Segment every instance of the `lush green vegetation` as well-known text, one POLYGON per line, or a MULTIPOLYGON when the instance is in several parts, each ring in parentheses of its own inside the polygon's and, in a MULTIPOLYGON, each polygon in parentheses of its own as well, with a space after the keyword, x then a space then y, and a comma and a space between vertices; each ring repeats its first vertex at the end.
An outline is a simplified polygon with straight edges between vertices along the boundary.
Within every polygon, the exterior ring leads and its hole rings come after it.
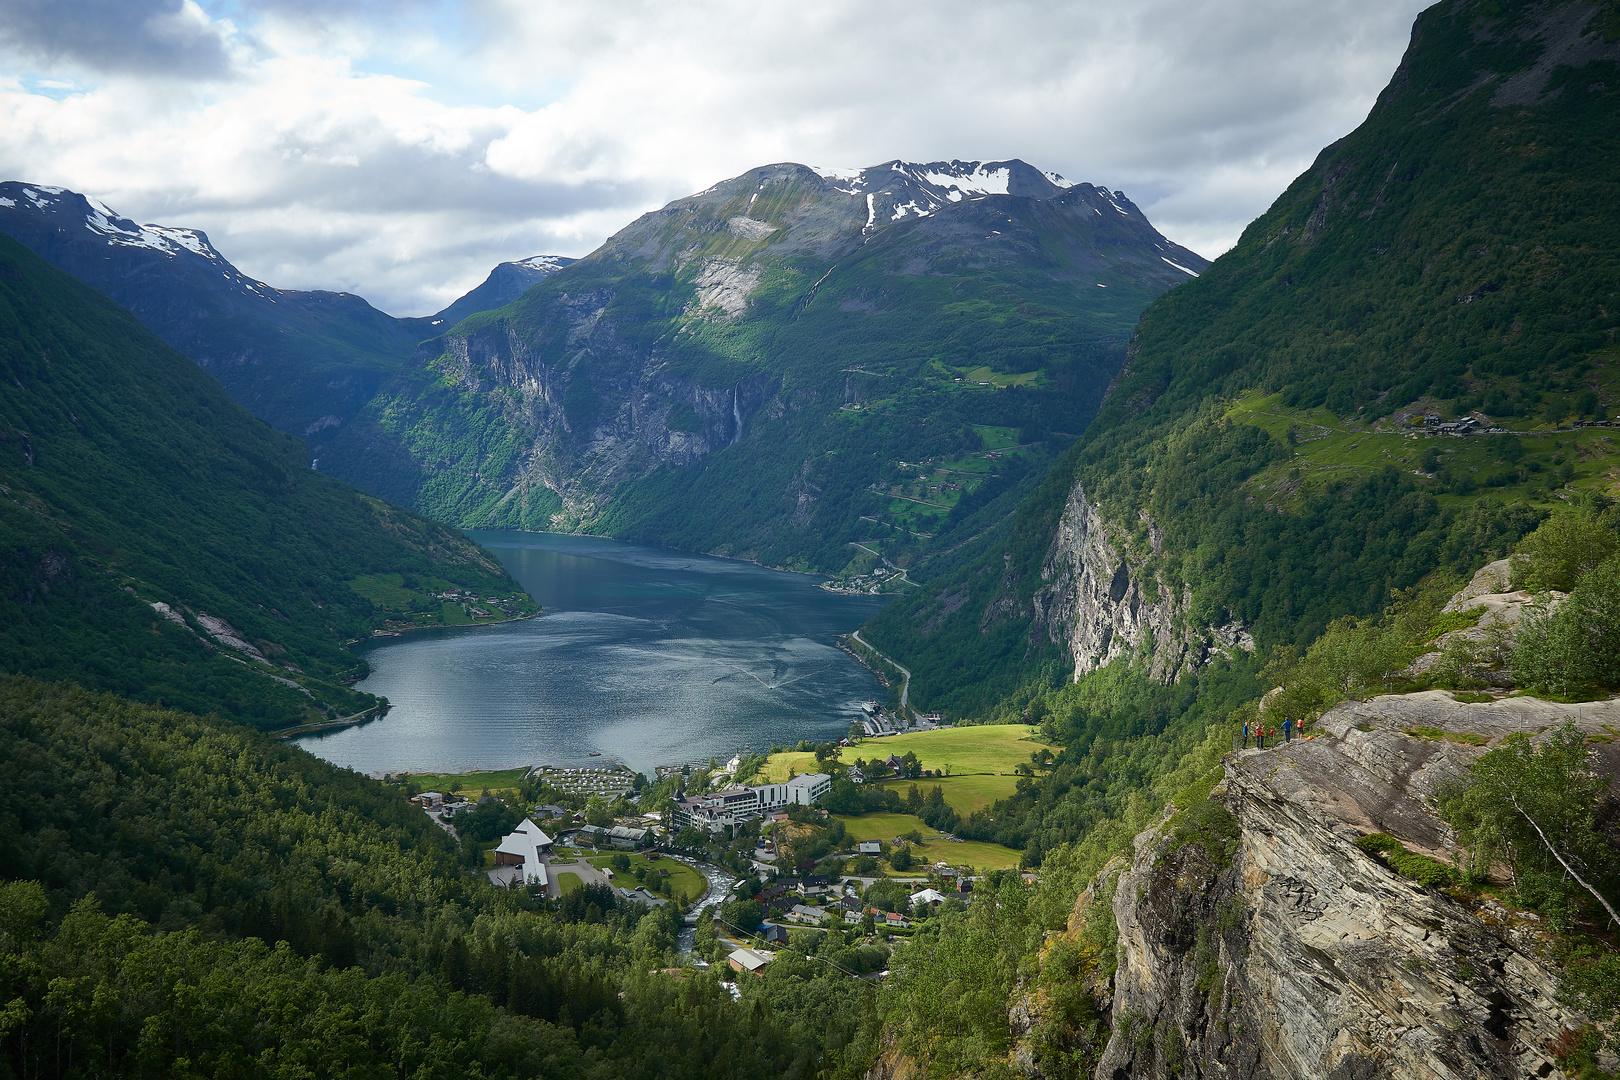
POLYGON ((343 684, 365 670, 344 644, 383 625, 387 612, 347 583, 372 575, 405 575, 422 584, 453 583, 481 594, 521 595, 499 564, 458 535, 310 471, 303 444, 254 419, 193 363, 156 339, 126 311, 5 238, 0 238, 0 515, 0 669, 69 680, 133 697, 272 727, 351 714, 376 704, 343 684), (235 646, 210 633, 201 618, 223 619, 240 636, 235 646), (172 618, 153 609, 153 602, 167 604, 172 618))
POLYGON ((738 182, 634 223, 592 256, 541 283, 508 309, 472 317, 447 337, 444 354, 397 377, 325 453, 323 466, 367 489, 456 524, 485 527, 580 528, 685 548, 753 557, 767 563, 837 572, 857 555, 850 542, 868 542, 901 566, 922 549, 955 547, 985 527, 977 512, 1034 482, 1094 411, 1143 306, 1186 276, 1144 252, 1140 219, 1105 220, 1080 201, 997 198, 956 204, 927 219, 896 222, 864 234, 849 200, 805 172, 786 182, 738 182), (735 319, 699 309, 704 280, 719 258, 758 271, 757 283, 735 319), (608 438, 630 446, 635 466, 608 482, 592 445, 608 438), (745 213, 778 229, 768 240, 741 240, 724 222, 745 213), (583 295, 593 296, 590 361, 576 363, 583 295), (675 453, 664 446, 662 429, 695 436, 704 453, 675 453), (551 381, 543 401, 524 386, 523 369, 551 381), (642 380, 650 361, 659 373, 656 384, 642 380), (682 233, 693 221, 716 226, 682 233))
POLYGON ((558 902, 494 888, 464 868, 481 854, 471 842, 462 848, 395 789, 324 763, 244 727, 10 676, 0 681, 0 779, 10 792, 0 823, 0 1075, 393 1075, 670 1077, 858 1076, 876 1048, 873 988, 823 964, 791 966, 746 986, 735 1004, 712 973, 669 976, 678 922, 675 908, 621 904, 604 886, 584 886, 558 902))
MULTIPOLYGON (((1466 573, 1528 532, 1553 501, 1611 484, 1614 447, 1607 429, 1557 430, 1615 409, 1620 223, 1608 209, 1616 204, 1617 76, 1609 62, 1558 71, 1535 107, 1498 108, 1477 73, 1521 71, 1543 47, 1534 36, 1478 28, 1472 5, 1426 12, 1420 47, 1360 128, 1328 149, 1202 277, 1165 294, 1144 313, 1126 366, 1091 427, 1019 512, 1018 526, 969 562, 924 564, 911 574, 929 587, 875 619, 867 637, 914 671, 913 696, 923 705, 971 716, 1030 682, 1062 678, 1059 650, 1031 634, 1032 602, 1057 516, 1076 483, 1116 526, 1122 554, 1163 592, 1192 591, 1187 620, 1197 627, 1236 618, 1250 625, 1260 645, 1306 645, 1337 617, 1369 614, 1437 568, 1466 573), (1474 411, 1521 434, 1406 438, 1426 412, 1448 418, 1474 411)), ((1505 27, 1529 9, 1506 4, 1505 27)))

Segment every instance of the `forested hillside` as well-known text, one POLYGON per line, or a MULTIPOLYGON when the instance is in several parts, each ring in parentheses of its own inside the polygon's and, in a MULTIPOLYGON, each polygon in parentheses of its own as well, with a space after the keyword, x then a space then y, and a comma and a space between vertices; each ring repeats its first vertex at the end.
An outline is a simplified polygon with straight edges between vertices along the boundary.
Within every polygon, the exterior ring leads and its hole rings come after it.
POLYGON ((353 587, 357 579, 394 573, 419 596, 454 585, 480 593, 521 594, 499 564, 459 535, 310 471, 303 443, 249 416, 209 375, 153 335, 121 307, 6 238, 0 238, 0 670, 74 681, 136 698, 271 727, 355 713, 376 703, 342 684, 364 670, 344 644, 382 625, 384 611, 353 587))
POLYGON ((507 308, 472 317, 424 350, 323 453, 320 467, 366 490, 463 527, 579 529, 832 573, 860 557, 857 540, 902 566, 920 550, 949 547, 974 536, 981 507, 1015 503, 1086 424, 1119 365, 1137 314, 1158 294, 1191 278, 1206 261, 1162 237, 1123 194, 1086 184, 1056 184, 1022 162, 894 164, 834 178, 793 163, 755 169, 641 218, 507 308))
MULTIPOLYGON (((1336 617, 1377 613, 1390 595, 1438 569, 1469 573, 1490 554, 1503 554, 1551 505, 1620 480, 1613 430, 1603 426, 1620 399, 1620 217, 1620 85, 1614 75, 1620 40, 1611 5, 1437 5, 1419 20, 1410 50, 1365 123, 1321 156, 1200 278, 1165 295, 1144 313, 1125 365, 1094 422, 1035 496, 1024 502, 982 559, 924 562, 911 576, 932 581, 928 590, 876 618, 867 635, 916 672, 913 692, 923 704, 961 712, 982 708, 1022 683, 1046 682, 1085 668, 1085 618, 1045 619, 1064 554, 1054 540, 1061 519, 1097 512, 1123 587, 1195 639, 1212 626, 1242 628, 1265 650, 1306 644, 1336 617), (1427 421, 1471 417, 1497 432, 1447 438, 1427 421)), ((1103 656, 1116 659, 1126 638, 1116 634, 1103 656)))
POLYGON ((239 726, 16 677, 0 677, 0 779, 9 795, 0 819, 0 1076, 352 1076, 682 1078, 858 1076, 876 1047, 875 987, 823 965, 786 956, 736 1004, 715 978, 667 974, 679 926, 676 908, 620 904, 613 890, 594 886, 558 903, 493 888, 462 865, 483 860, 476 844, 463 851, 397 789, 340 769, 239 726))

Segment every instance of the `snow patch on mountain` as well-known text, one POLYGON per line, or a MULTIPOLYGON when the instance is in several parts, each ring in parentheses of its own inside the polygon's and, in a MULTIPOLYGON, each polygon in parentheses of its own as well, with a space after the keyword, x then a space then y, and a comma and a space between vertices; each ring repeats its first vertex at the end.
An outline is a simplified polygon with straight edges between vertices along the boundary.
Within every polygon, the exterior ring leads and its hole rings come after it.
POLYGON ((1200 276, 1199 273, 1175 262, 1163 256, 1160 256, 1161 260, 1174 268, 1190 275, 1195 278, 1200 276))
POLYGON ((988 169, 975 163, 975 168, 965 175, 930 171, 922 173, 922 179, 935 186, 968 194, 1009 194, 1010 174, 1009 168, 988 169))
POLYGON ((539 255, 513 261, 513 265, 546 273, 553 273, 576 260, 570 258, 548 255, 539 255))

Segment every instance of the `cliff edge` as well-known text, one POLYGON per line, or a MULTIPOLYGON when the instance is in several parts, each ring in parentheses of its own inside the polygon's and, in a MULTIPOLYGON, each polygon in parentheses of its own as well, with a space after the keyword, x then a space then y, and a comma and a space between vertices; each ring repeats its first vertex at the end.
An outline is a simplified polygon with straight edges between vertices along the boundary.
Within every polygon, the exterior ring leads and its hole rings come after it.
POLYGON ((1541 919, 1480 896, 1426 887, 1396 872, 1354 842, 1374 832, 1395 837, 1411 852, 1448 857, 1452 833, 1435 811, 1434 795, 1482 754, 1516 731, 1543 738, 1570 721, 1589 735, 1593 768, 1609 779, 1620 775, 1620 747, 1607 741, 1620 723, 1620 700, 1566 706, 1524 697, 1475 704, 1434 691, 1344 703, 1323 715, 1315 735, 1275 749, 1233 751, 1207 804, 1195 804, 1138 838, 1135 856, 1113 890, 1118 964, 1111 981, 1110 1032, 1095 1077, 1392 1078, 1547 1077, 1556 1071, 1548 1046, 1586 1020, 1558 998, 1559 975, 1541 919))

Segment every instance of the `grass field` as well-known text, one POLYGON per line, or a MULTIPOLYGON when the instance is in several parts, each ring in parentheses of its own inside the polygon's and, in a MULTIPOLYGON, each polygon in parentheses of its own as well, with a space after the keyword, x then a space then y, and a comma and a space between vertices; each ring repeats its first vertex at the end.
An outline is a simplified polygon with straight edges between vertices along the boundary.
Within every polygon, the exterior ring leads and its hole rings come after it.
POLYGON ((422 791, 435 791, 476 796, 487 788, 492 794, 508 790, 515 792, 527 770, 527 766, 505 770, 472 772, 463 774, 443 774, 421 773, 410 774, 411 780, 419 785, 422 791))
POLYGON ((969 841, 958 843, 937 839, 938 833, 911 814, 875 813, 856 817, 839 815, 853 841, 868 840, 892 841, 895 837, 914 830, 924 837, 923 843, 914 845, 914 854, 927 862, 945 861, 953 865, 968 865, 980 870, 1013 868, 1019 864, 1020 852, 991 843, 969 841))
POLYGON ((1291 429, 1296 433, 1295 457, 1262 470, 1247 485, 1285 505, 1293 492, 1307 486, 1392 467, 1409 475, 1421 475, 1425 454, 1455 475, 1469 475, 1478 489, 1468 494, 1441 493, 1442 502, 1456 503, 1476 501, 1481 492, 1494 489, 1501 498, 1520 498, 1547 506, 1559 500, 1554 492, 1565 484, 1576 489, 1604 490, 1614 483, 1620 461, 1605 429, 1556 430, 1548 423, 1533 427, 1523 418, 1500 421, 1514 434, 1451 438, 1428 434, 1424 428, 1408 424, 1358 425, 1344 421, 1325 408, 1296 409, 1283 406, 1280 394, 1266 395, 1251 391, 1230 403, 1227 418, 1259 427, 1284 440, 1291 429), (1515 454, 1506 452, 1510 444, 1516 444, 1515 454))
MULTIPOLYGON (((851 764, 857 757, 866 760, 887 758, 891 754, 902 756, 913 751, 926 769, 951 771, 950 780, 962 775, 981 774, 1012 777, 1015 765, 1029 762, 1031 753, 1049 745, 1030 734, 1034 729, 1023 724, 948 728, 865 740, 841 752, 840 761, 851 764)), ((757 782, 782 782, 791 768, 800 775, 817 770, 813 753, 792 751, 771 755, 757 782)), ((1002 791, 1000 785, 986 784, 976 791, 972 785, 964 785, 963 799, 980 798, 989 791, 1002 791)), ((1011 792, 1013 781, 1008 779, 1003 794, 1011 792)), ((981 801, 975 807, 989 804, 981 801)), ((947 787, 947 800, 952 797, 947 787)))
POLYGON ((852 761, 857 757, 868 759, 915 753, 925 769, 949 769, 951 775, 980 773, 1011 774, 1016 765, 1029 762, 1031 753, 1049 745, 1029 735, 1033 729, 1025 724, 958 727, 863 740, 857 747, 844 750, 841 760, 852 761))
POLYGON ((560 893, 565 895, 583 887, 583 881, 578 875, 570 872, 562 872, 557 877, 560 893))
POLYGON ((1017 777, 1012 775, 954 775, 946 778, 911 780, 889 780, 880 782, 880 786, 897 790, 903 796, 914 783, 925 797, 934 786, 940 786, 947 804, 964 817, 1014 793, 1017 777))
POLYGON ((772 755, 752 783, 777 783, 787 781, 790 768, 797 776, 818 771, 814 753, 806 752, 790 751, 772 755))
MULTIPOLYGON (((642 854, 630 854, 631 870, 627 872, 615 870, 614 885, 624 888, 633 888, 639 884, 646 884, 650 890, 666 898, 682 895, 689 901, 702 895, 708 885, 698 870, 672 859, 649 860, 642 854), (662 880, 648 874, 645 881, 638 881, 633 874, 636 869, 668 871, 670 877, 662 880)), ((585 861, 601 870, 612 869, 613 854, 587 857, 585 861)))

